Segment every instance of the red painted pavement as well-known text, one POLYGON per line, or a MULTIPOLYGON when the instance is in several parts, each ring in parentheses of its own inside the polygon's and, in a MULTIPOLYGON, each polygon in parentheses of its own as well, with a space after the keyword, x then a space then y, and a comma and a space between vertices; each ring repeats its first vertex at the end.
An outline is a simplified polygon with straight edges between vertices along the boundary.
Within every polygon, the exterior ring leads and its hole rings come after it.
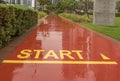
POLYGON ((49 64, 45 63, 41 64, 36 62, 37 63, 7 63, 3 62, 0 66, 0 81, 120 81, 120 44, 114 42, 110 40, 84 28, 74 23, 65 20, 55 15, 50 15, 45 19, 44 19, 38 27, 34 30, 33 31, 11 54, 11 56, 7 56, 9 57, 4 60, 18 60, 41 61, 52 61, 56 62, 58 61, 62 62, 67 61, 73 61, 71 62, 78 61, 109 61, 107 62, 113 61, 117 63, 118 64, 69 64, 65 64, 59 63, 61 64, 54 63, 56 64, 50 63, 49 64), (58 58, 60 59, 56 59, 52 57, 45 59, 44 58, 45 54, 50 50, 53 50, 59 57, 59 50, 70 50, 68 51, 77 50, 83 50, 82 54, 81 52, 83 59, 79 59, 78 56, 73 53, 72 52, 74 59, 70 59, 66 55, 64 59, 58 58), (21 51, 27 49, 32 50, 30 57, 22 59, 17 57, 17 56, 21 51), (35 54, 36 54, 34 50, 46 50, 46 51, 40 54, 39 58, 35 58, 35 54), (101 53, 110 58, 111 59, 104 59, 100 56, 100 52, 101 53))

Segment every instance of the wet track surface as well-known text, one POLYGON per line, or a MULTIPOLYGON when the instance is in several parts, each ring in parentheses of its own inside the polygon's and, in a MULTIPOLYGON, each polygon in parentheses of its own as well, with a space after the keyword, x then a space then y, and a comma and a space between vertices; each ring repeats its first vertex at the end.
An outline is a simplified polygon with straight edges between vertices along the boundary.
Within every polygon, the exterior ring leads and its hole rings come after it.
POLYGON ((44 19, 38 27, 21 43, 11 54, 11 55, 6 58, 0 65, 0 81, 120 81, 120 44, 114 42, 94 32, 88 30, 72 22, 65 20, 61 18, 56 15, 49 15, 48 17, 44 19))

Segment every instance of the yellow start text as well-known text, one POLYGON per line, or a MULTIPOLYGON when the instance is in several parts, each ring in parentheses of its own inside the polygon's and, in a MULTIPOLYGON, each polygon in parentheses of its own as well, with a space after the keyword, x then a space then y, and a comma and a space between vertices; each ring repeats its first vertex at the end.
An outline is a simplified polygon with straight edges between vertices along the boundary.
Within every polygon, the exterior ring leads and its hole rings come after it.
MULTIPOLYGON (((21 53, 17 54, 17 58, 21 59, 25 59, 30 58, 33 53, 34 55, 33 59, 34 58, 35 59, 39 59, 42 54, 45 53, 42 58, 45 59, 51 58, 56 59, 65 59, 66 56, 69 60, 70 59, 74 60, 75 59, 74 55, 75 55, 79 58, 77 59, 83 60, 84 59, 82 55, 82 50, 59 50, 59 54, 58 54, 53 50, 45 51, 47 50, 34 50, 26 49, 21 51, 19 52, 21 53)), ((100 54, 101 58, 105 60, 110 60, 110 58, 101 53, 100 54)))

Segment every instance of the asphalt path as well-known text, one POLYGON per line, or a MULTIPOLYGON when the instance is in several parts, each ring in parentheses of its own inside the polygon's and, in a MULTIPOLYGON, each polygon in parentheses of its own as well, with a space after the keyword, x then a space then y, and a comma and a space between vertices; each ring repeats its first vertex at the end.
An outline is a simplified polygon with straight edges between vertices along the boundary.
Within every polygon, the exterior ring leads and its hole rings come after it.
POLYGON ((41 21, 39 25, 33 29, 31 34, 25 38, 25 40, 16 47, 15 47, 13 51, 8 52, 9 54, 6 59, 3 59, 1 64, 0 65, 0 81, 120 81, 120 44, 112 40, 105 36, 103 36, 97 33, 75 23, 62 18, 56 15, 52 14, 41 21))

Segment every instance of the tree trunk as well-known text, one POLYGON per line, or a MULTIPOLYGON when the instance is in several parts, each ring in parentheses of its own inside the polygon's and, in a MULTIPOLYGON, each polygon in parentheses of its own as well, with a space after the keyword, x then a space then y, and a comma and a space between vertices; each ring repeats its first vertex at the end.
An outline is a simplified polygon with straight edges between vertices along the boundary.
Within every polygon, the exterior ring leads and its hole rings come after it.
POLYGON ((84 5, 85 3, 85 14, 87 17, 88 19, 89 17, 89 11, 88 13, 89 7, 89 0, 85 0, 84 5))

